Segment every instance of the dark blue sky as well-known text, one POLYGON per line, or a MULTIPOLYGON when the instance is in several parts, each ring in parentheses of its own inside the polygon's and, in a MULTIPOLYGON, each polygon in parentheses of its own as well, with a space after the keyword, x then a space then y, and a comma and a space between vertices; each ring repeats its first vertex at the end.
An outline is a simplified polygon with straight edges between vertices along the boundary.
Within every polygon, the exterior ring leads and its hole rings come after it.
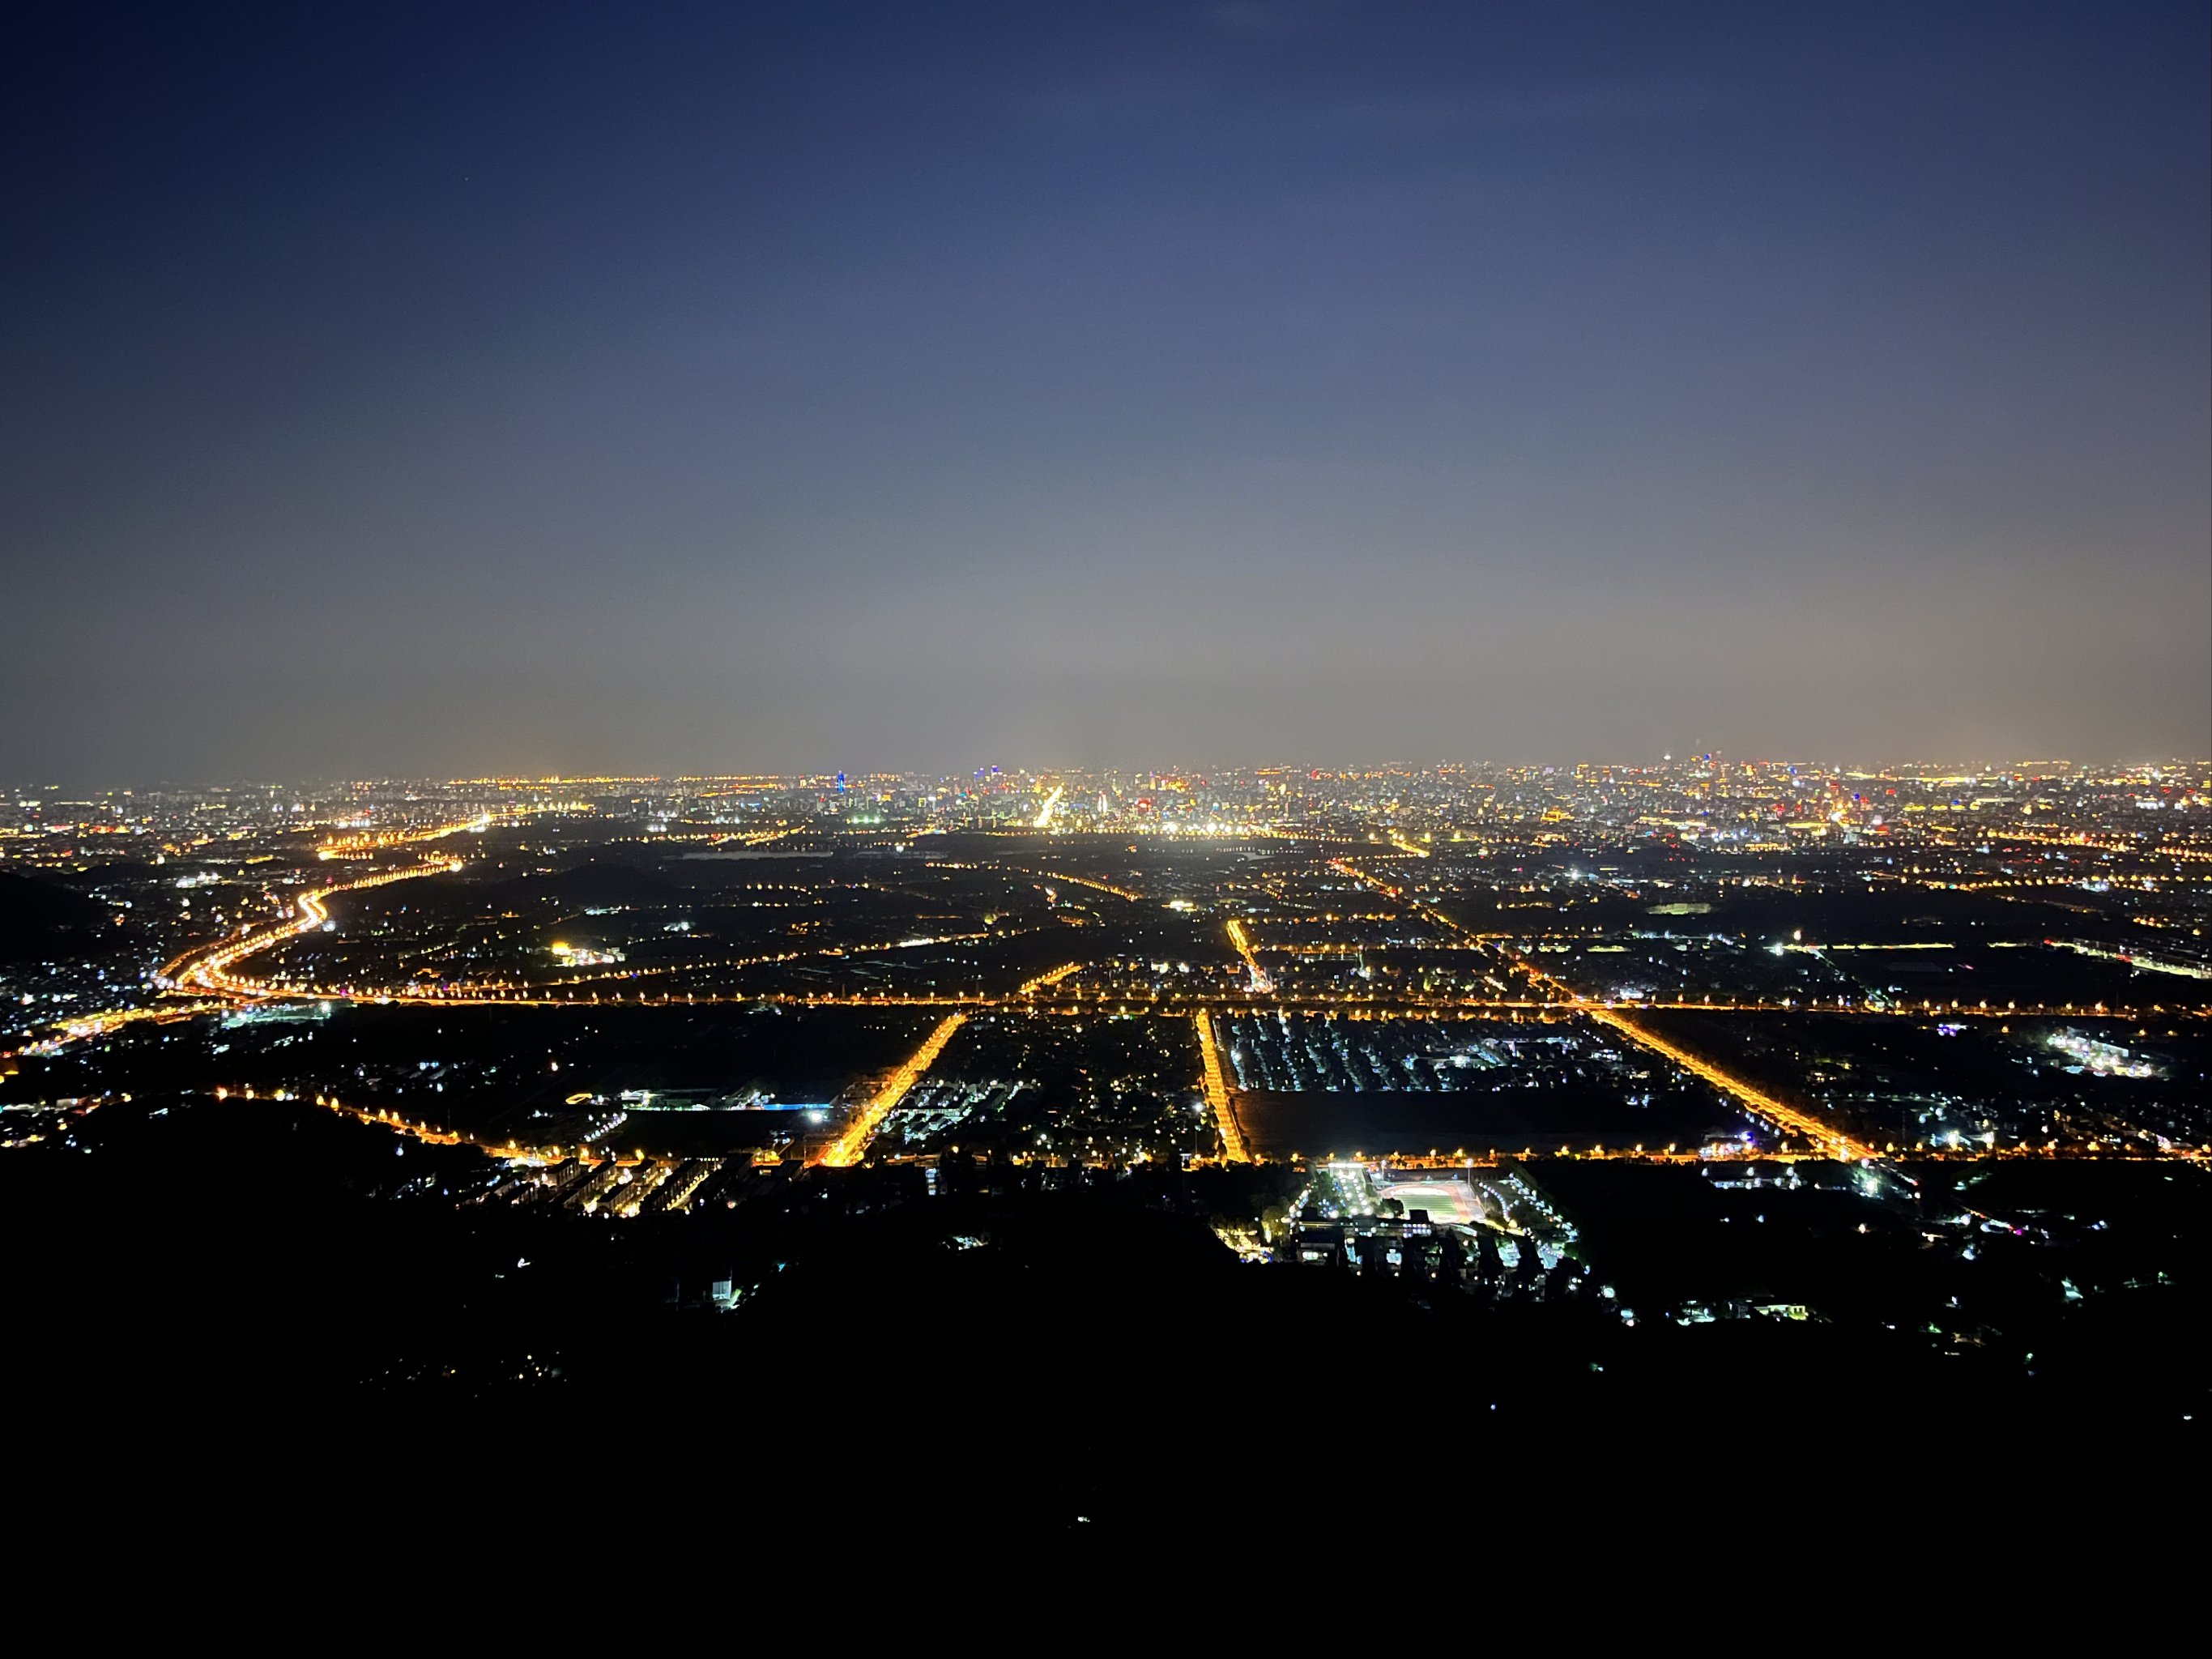
POLYGON ((1651 7, 1298 4, 16 8, 0 57, 6 232, 0 235, 0 778, 95 783, 243 775, 1414 758, 1635 758, 1695 746, 1820 757, 2148 756, 2212 751, 2212 45, 2203 4, 1651 7))

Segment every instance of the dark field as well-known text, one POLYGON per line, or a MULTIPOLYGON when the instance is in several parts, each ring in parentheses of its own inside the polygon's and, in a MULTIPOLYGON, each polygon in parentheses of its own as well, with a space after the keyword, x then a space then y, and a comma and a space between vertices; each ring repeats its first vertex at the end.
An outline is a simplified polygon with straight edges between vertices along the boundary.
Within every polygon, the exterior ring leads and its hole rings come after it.
POLYGON ((1486 1156, 1490 1152, 1640 1146, 1655 1150, 1671 1144, 1693 1148, 1712 1135, 1740 1137, 1753 1125, 1717 1096, 1685 1091, 1656 1096, 1649 1106, 1631 1105, 1621 1091, 1597 1085, 1560 1085, 1477 1092, 1248 1092, 1242 1097, 1239 1117, 1257 1153, 1271 1158, 1362 1153, 1422 1155, 1437 1151, 1486 1156))

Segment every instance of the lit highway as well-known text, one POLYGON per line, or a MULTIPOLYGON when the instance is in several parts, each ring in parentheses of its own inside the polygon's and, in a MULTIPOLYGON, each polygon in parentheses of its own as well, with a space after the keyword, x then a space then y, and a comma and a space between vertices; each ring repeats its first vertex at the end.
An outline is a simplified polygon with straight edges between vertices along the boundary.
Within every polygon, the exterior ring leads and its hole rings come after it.
POLYGON ((1217 1037, 1209 1014, 1200 1012, 1192 1015, 1200 1052, 1204 1096, 1217 1127, 1225 1163, 1251 1162, 1236 1114, 1233 1093, 1229 1087, 1217 1037))
POLYGON ((848 1167, 860 1161, 868 1144, 885 1118, 908 1093, 969 1017, 957 1012, 940 1021, 917 1050, 895 1071, 822 1154, 818 1162, 833 1168, 848 1167))
POLYGON ((1226 925, 1226 932, 1231 944, 1246 964, 1251 988, 1255 994, 1264 995, 1273 994, 1276 988, 1274 981, 1264 969, 1241 921, 1232 918, 1226 925))
POLYGON ((1832 1128, 1809 1115, 1789 1106, 1714 1064, 1642 1028, 1618 1011, 1605 1006, 1587 1006, 1584 1010, 1590 1018, 1659 1054, 1732 1097, 1753 1114, 1778 1127, 1802 1136, 1825 1156, 1850 1160, 1869 1159, 1877 1156, 1876 1150, 1832 1128))
POLYGON ((261 931, 247 931, 228 941, 177 959, 163 969, 155 981, 166 988, 187 994, 209 993, 248 1000, 301 994, 233 975, 228 969, 251 957, 325 926, 330 921, 324 902, 337 894, 373 889, 429 874, 447 873, 463 867, 460 859, 434 857, 416 865, 311 890, 298 896, 291 919, 261 931))

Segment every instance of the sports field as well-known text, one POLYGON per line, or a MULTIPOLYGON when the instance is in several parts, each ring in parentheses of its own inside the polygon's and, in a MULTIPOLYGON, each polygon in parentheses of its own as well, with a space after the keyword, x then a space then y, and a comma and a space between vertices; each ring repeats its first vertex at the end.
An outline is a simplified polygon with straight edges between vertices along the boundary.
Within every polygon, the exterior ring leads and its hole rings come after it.
POLYGON ((1382 1184, 1376 1196, 1400 1200, 1408 1214, 1415 1209, 1425 1210, 1433 1222, 1471 1224, 1480 1217, 1480 1207, 1471 1186, 1460 1181, 1412 1181, 1382 1184))

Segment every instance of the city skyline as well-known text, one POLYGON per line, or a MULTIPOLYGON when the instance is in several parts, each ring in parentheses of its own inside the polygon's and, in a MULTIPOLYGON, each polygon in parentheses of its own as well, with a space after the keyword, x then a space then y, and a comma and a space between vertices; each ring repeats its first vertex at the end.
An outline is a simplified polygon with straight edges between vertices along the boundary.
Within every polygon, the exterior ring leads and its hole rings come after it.
POLYGON ((425 773, 380 775, 331 772, 66 782, 27 778, 0 781, 0 795, 14 794, 27 809, 52 796, 73 805, 136 796, 259 790, 313 793, 343 788, 452 787, 745 782, 828 793, 927 781, 956 785, 974 780, 1015 785, 1063 779, 1206 781, 1260 776, 1332 781, 1480 773, 1522 775, 1656 774, 1716 762, 1752 772, 1783 769, 1813 777, 1908 780, 1917 782, 2036 780, 2164 781, 2186 790, 2212 762, 2194 755, 2045 756, 2004 759, 1959 756, 1917 756, 1877 759, 1798 754, 1749 754, 1691 749, 1647 757, 1323 760, 1314 757, 1199 763, 1182 759, 1131 765, 1030 764, 998 759, 955 769, 827 764, 789 769, 547 770, 513 768, 472 775, 425 773))

